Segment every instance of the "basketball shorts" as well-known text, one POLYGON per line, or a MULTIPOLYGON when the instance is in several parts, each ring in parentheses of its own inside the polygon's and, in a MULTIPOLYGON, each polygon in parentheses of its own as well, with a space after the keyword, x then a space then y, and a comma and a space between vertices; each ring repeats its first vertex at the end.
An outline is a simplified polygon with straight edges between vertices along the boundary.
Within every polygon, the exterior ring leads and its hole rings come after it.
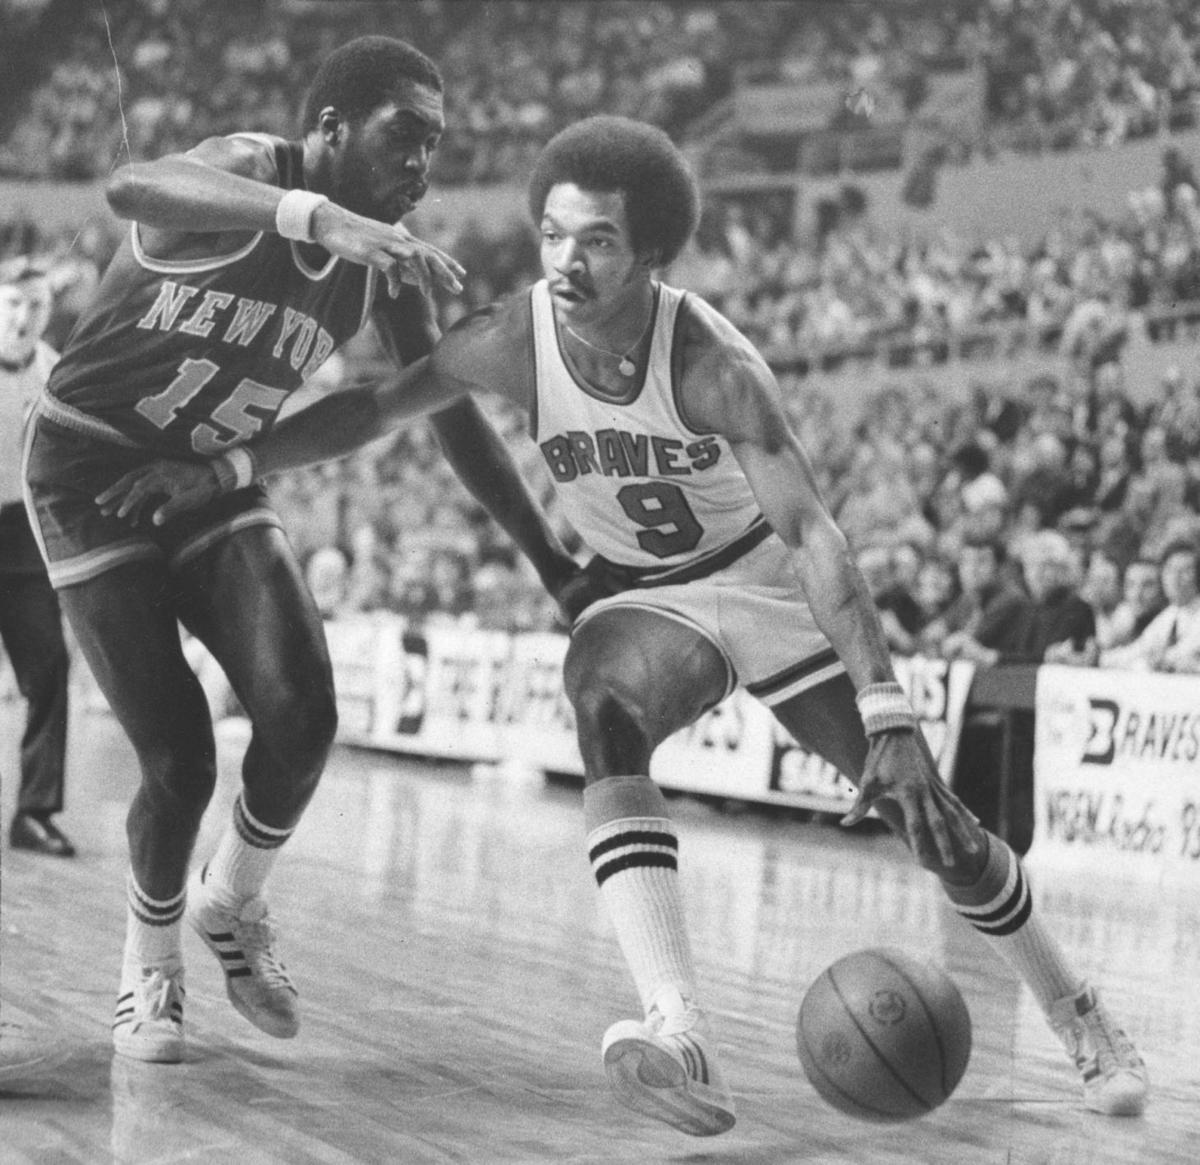
POLYGON ((767 706, 774 706, 845 672, 843 664, 815 623, 794 568, 789 548, 773 533, 730 564, 707 575, 681 583, 637 587, 600 599, 586 608, 573 625, 576 629, 602 612, 630 608, 651 611, 688 626, 709 640, 725 659, 728 674, 726 696, 739 684, 767 706))
POLYGON ((182 515, 162 527, 152 526, 148 512, 135 527, 126 520, 103 515, 94 499, 123 475, 157 458, 153 451, 123 446, 67 429, 38 414, 36 408, 26 427, 23 453, 27 511, 52 584, 57 589, 83 583, 117 567, 133 561, 160 561, 174 571, 235 531, 258 525, 281 525, 260 484, 222 496, 201 509, 182 515))

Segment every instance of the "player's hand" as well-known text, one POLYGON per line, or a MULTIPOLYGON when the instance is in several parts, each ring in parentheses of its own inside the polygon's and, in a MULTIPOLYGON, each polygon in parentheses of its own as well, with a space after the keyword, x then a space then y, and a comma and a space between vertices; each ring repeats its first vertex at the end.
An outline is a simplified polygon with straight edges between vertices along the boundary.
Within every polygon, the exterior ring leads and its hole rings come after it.
POLYGON ((955 867, 959 855, 979 852, 983 838, 977 819, 959 801, 941 779, 922 731, 887 731, 871 738, 870 748, 855 803, 840 823, 845 827, 858 823, 873 806, 903 837, 922 866, 933 869, 955 867))
POLYGON ((150 506, 151 522, 158 527, 180 514, 196 509, 220 495, 223 491, 216 472, 210 463, 158 460, 124 475, 95 499, 102 513, 136 524, 150 506))
POLYGON ((390 225, 354 213, 334 203, 325 203, 316 208, 312 218, 313 240, 332 253, 353 262, 375 268, 387 279, 389 296, 396 299, 405 283, 419 287, 427 295, 436 286, 455 294, 461 293, 465 270, 453 257, 432 244, 416 238, 400 221, 390 225))
POLYGON ((577 568, 561 582, 547 588, 557 604, 564 623, 570 627, 582 612, 592 603, 604 595, 602 590, 590 576, 581 568, 577 568))

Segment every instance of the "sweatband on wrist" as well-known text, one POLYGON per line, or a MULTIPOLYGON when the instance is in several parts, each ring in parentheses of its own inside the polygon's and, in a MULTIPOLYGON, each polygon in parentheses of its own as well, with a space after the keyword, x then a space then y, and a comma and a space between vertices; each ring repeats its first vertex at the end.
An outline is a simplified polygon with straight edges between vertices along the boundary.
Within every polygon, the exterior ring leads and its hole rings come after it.
POLYGON ((275 217, 277 231, 280 236, 290 239, 308 242, 313 241, 312 228, 312 218, 317 207, 329 201, 325 195, 301 189, 294 189, 286 192, 277 205, 275 217))
POLYGON ((256 467, 253 455, 250 450, 238 445, 213 461, 212 465, 217 477, 222 494, 245 488, 252 484, 256 475, 256 467))
POLYGON ((870 736, 890 730, 914 731, 917 726, 916 716, 907 697, 899 683, 887 682, 867 685, 856 694, 856 702, 863 721, 866 734, 870 736))

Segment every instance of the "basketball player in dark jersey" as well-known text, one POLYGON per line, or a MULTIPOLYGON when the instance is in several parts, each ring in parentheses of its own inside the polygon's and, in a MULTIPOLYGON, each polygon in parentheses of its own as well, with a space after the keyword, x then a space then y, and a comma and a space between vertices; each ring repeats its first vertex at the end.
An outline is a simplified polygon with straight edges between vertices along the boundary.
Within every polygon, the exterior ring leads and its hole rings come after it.
MULTIPOLYGON (((547 145, 530 180, 530 209, 542 235, 543 282, 460 323, 443 338, 426 364, 396 384, 363 391, 352 415, 325 405, 289 421, 257 448, 263 464, 276 468, 338 454, 424 408, 439 407, 459 393, 492 390, 523 406, 567 513, 596 555, 587 571, 605 593, 576 619, 564 670, 585 768, 584 808, 589 858, 643 1004, 643 1018, 616 1023, 602 1040, 605 1068, 618 1096, 634 1109, 696 1135, 720 1133, 734 1124, 734 1101, 721 1076, 699 994, 678 887, 678 842, 663 797, 648 776, 652 751, 741 682, 806 747, 836 764, 859 788, 846 825, 875 809, 941 883, 957 911, 1015 965, 1077 1065, 1087 1107, 1117 1116, 1142 1112, 1149 1085, 1136 1050, 1065 956, 1035 908, 1019 858, 1004 841, 982 829, 942 781, 895 674, 877 614, 847 544, 818 493, 807 457, 787 424, 778 383, 762 358, 731 324, 700 299, 655 281, 653 271, 675 258, 695 227, 699 200, 694 178, 666 134, 637 122, 602 116, 568 127, 547 145)), ((218 493, 228 466, 159 465, 119 482, 98 499, 109 512, 174 514, 218 493)))
MULTIPOLYGON (((137 752, 142 780, 130 809, 127 938, 113 1037, 117 1053, 146 1060, 177 1061, 184 1055, 180 924, 185 915, 220 960, 231 1002, 250 1021, 277 1038, 294 1036, 299 1023, 295 990, 275 952, 272 923, 261 891, 272 865, 314 791, 336 731, 331 669, 320 618, 256 472, 245 442, 268 431, 285 400, 370 318, 399 367, 423 357, 438 335, 429 291, 435 283, 456 292, 462 270, 452 258, 411 236, 398 221, 426 192, 430 161, 443 131, 442 79, 433 62, 404 42, 369 36, 331 53, 314 78, 299 143, 251 133, 207 140, 186 154, 127 166, 110 179, 107 198, 132 227, 69 341, 34 414, 24 452, 28 503, 51 577, 88 663, 137 752), (180 648, 179 622, 208 645, 253 722, 240 793, 216 852, 187 882, 192 848, 214 785, 214 738, 206 699, 180 648), (202 460, 218 453, 231 468, 230 491, 197 512, 160 528, 129 525, 102 515, 92 500, 103 482, 164 455, 202 460)), ((548 529, 498 437, 474 406, 449 410, 434 421, 454 466, 469 488, 493 508, 553 593, 578 570, 548 529)))

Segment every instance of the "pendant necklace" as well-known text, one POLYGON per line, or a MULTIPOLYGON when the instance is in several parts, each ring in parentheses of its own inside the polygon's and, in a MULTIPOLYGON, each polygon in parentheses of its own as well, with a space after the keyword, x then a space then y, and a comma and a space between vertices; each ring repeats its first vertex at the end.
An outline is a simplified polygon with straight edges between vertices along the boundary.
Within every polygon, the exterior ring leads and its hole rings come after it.
POLYGON ((616 369, 623 377, 632 377, 636 372, 637 368, 636 364, 631 357, 644 338, 654 319, 654 312, 652 308, 649 318, 641 333, 635 342, 624 355, 600 347, 592 343, 582 336, 567 324, 563 322, 563 327, 577 340, 586 346, 609 357, 620 360, 616 369))

